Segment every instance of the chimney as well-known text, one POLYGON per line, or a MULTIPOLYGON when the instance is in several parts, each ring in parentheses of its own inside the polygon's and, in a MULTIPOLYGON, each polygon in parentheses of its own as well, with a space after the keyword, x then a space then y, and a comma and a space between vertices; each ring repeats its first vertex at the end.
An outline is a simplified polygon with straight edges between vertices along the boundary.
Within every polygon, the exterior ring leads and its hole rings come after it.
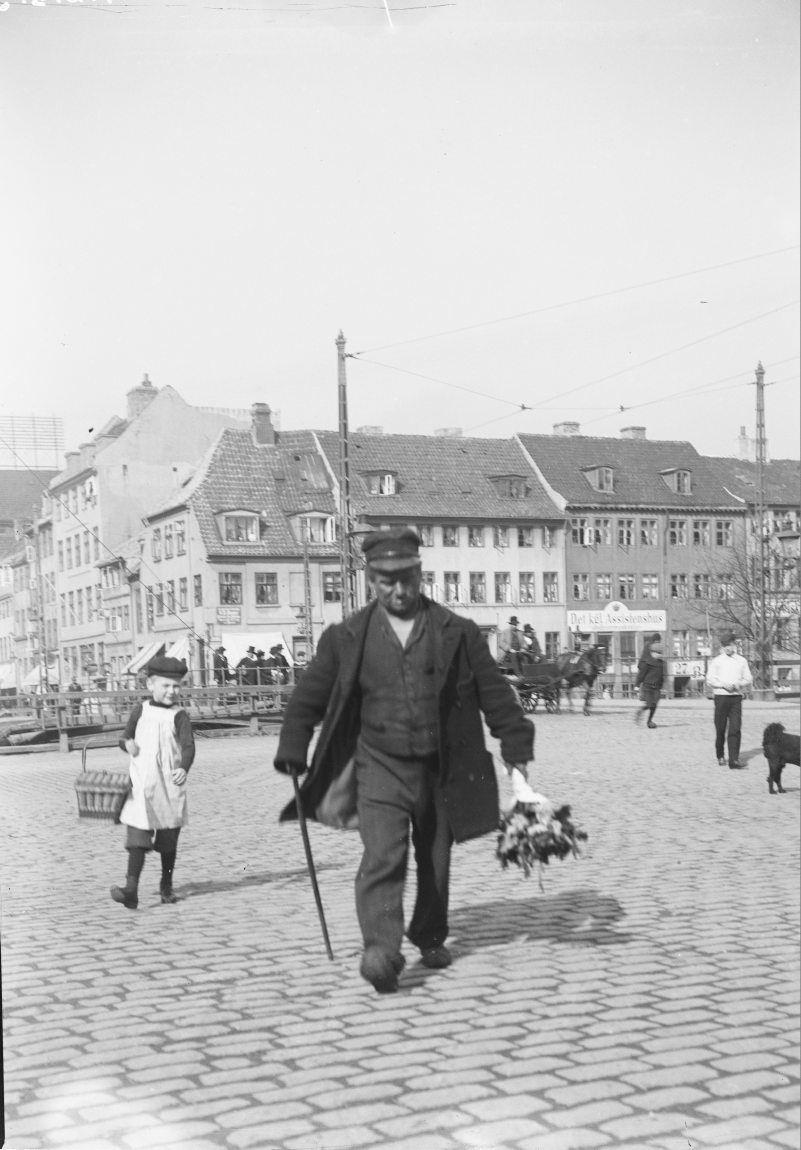
POLYGON ((621 437, 629 439, 635 439, 646 440, 646 430, 645 426, 635 425, 631 425, 621 429, 620 433, 621 437))
POLYGON ((252 418, 251 429, 256 443, 263 445, 275 445, 276 437, 271 418, 271 408, 265 403, 257 402, 252 404, 251 413, 252 418))
POLYGON ((576 436, 580 434, 580 423, 573 421, 564 421, 553 425, 553 434, 564 436, 576 436))
POLYGON ((438 437, 453 438, 461 438, 463 434, 463 429, 460 427, 444 427, 436 429, 435 428, 434 435, 438 437))
POLYGON ((150 381, 146 372, 141 383, 127 392, 127 418, 132 421, 137 418, 157 395, 158 391, 150 381))
POLYGON ((76 474, 80 469, 80 450, 71 450, 65 453, 65 468, 68 474, 76 474))
POLYGON ((382 425, 361 425, 356 430, 357 434, 376 435, 383 435, 384 433, 382 425))
POLYGON ((86 442, 79 445, 80 466, 82 470, 94 466, 94 461, 96 446, 93 442, 86 442))
POLYGON ((738 459, 746 461, 755 459, 755 443, 747 434, 746 426, 741 424, 737 444, 737 455, 738 459))

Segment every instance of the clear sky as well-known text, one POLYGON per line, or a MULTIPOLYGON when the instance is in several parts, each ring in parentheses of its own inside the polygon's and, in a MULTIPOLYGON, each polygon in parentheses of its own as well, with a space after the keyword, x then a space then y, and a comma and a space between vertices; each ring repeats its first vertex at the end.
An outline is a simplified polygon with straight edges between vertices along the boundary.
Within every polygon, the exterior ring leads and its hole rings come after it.
POLYGON ((799 12, 797 0, 391 0, 209 0, 193 3, 152 0, 0 0, 0 152, 4 172, 0 205, 0 360, 3 382, 0 413, 61 414, 70 448, 125 406, 125 392, 147 372, 156 386, 172 385, 192 404, 240 407, 269 402, 285 428, 337 426, 336 335, 341 327, 356 358, 348 360, 349 426, 380 425, 387 431, 428 433, 445 426, 485 435, 548 431, 557 420, 576 419, 587 434, 616 435, 628 423, 644 424, 651 438, 688 438, 704 453, 731 454, 741 423, 753 433, 756 361, 767 368, 767 430, 771 456, 799 456, 799 12))

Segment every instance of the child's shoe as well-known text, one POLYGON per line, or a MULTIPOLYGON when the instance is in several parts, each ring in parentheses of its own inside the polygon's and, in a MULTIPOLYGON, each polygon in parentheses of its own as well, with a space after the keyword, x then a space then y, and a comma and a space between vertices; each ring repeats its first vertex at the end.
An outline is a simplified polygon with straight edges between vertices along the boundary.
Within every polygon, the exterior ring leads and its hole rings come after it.
POLYGON ((123 905, 129 909, 138 909, 138 895, 135 891, 131 891, 126 887, 112 886, 110 893, 113 900, 123 905))

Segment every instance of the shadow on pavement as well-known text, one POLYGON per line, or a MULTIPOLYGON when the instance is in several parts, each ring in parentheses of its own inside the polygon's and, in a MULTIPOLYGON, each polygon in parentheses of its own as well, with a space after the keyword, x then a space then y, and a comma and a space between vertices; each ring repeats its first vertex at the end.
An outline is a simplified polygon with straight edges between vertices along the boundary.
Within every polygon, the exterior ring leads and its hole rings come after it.
POLYGON ((614 926, 626 914, 617 899, 591 890, 575 890, 550 897, 535 897, 528 901, 515 900, 487 902, 457 909, 450 914, 451 934, 457 937, 456 950, 462 954, 471 953, 484 947, 519 940, 552 940, 573 945, 616 945, 629 943, 635 936, 627 932, 618 932, 614 926))
MULTIPOLYGON (((244 873, 241 877, 175 884, 182 899, 221 892, 230 892, 251 886, 268 884, 286 881, 290 882, 299 880, 308 881, 308 872, 306 867, 283 871, 277 870, 244 873)), ((315 869, 317 873, 327 870, 341 870, 340 864, 316 864, 315 869)))

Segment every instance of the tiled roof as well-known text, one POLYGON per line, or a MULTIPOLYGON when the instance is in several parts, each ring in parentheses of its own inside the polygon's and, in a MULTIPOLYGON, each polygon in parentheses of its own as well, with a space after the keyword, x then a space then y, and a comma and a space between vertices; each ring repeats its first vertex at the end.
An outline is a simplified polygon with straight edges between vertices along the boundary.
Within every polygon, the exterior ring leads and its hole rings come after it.
MULTIPOLYGON (((250 430, 227 429, 222 432, 203 469, 192 482, 193 490, 189 500, 197 518, 204 544, 210 556, 231 558, 297 556, 300 549, 286 517, 308 509, 327 515, 337 512, 330 481, 315 446, 312 433, 306 431, 283 433, 275 446, 257 444, 250 430), (232 543, 221 539, 215 516, 223 511, 254 511, 262 515, 266 526, 259 542, 232 543)), ((317 557, 339 557, 337 547, 314 544, 312 553, 317 557)))
MULTIPOLYGON (((771 460, 765 464, 765 491, 766 505, 787 506, 797 507, 801 502, 801 462, 790 459, 771 460)), ((757 463, 728 457, 712 457, 710 461, 715 465, 722 482, 733 494, 751 504, 755 502, 757 494, 757 463)))
MULTIPOLYGON (((515 520, 527 519, 560 520, 564 517, 546 492, 517 443, 510 439, 489 439, 412 435, 380 435, 353 433, 348 438, 351 499, 354 514, 375 520, 404 519, 412 522, 434 518, 515 520), (393 495, 369 495, 365 475, 384 472, 396 475, 398 491, 393 495), (527 482, 527 494, 519 499, 501 495, 492 479, 521 475, 527 482)), ((339 470, 339 438, 336 432, 324 431, 316 433, 335 475, 339 470)))
POLYGON ((39 516, 43 495, 47 492, 48 484, 56 473, 54 470, 46 470, 26 469, 22 470, 8 469, 0 469, 0 521, 11 520, 33 519, 39 516))
POLYGON ((551 487, 567 499, 569 506, 590 508, 623 507, 743 509, 726 489, 714 461, 699 454, 690 442, 682 441, 560 435, 524 435, 519 437, 551 487), (600 492, 593 489, 582 470, 608 466, 614 470, 614 492, 600 492), (691 471, 691 493, 684 495, 670 491, 661 473, 672 469, 691 471))

